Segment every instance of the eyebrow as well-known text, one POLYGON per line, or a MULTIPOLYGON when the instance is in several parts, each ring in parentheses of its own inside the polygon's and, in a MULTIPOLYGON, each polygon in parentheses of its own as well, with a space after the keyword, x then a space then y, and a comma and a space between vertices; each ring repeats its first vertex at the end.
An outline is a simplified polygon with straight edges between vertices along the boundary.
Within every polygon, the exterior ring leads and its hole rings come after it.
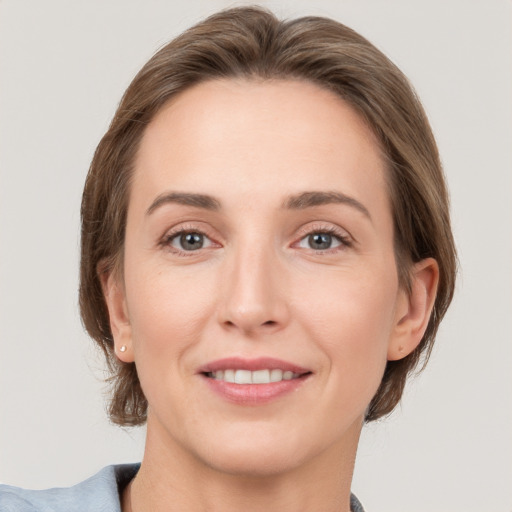
POLYGON ((354 198, 339 192, 329 191, 330 192, 318 191, 308 191, 289 197, 282 206, 287 209, 300 210, 312 207, 330 204, 344 204, 354 208, 366 216, 371 221, 372 219, 368 209, 360 202, 354 198))
POLYGON ((157 197, 146 211, 146 215, 149 215, 163 205, 171 203, 197 207, 212 211, 219 210, 221 206, 219 201, 211 196, 202 194, 178 192, 168 192, 162 194, 157 197))
MULTIPOLYGON (((371 221, 372 219, 368 209, 360 202, 354 198, 339 192, 329 191, 309 191, 288 197, 283 204, 282 207, 286 209, 299 210, 330 204, 344 204, 352 207, 362 213, 371 221)), ((212 211, 217 211, 221 209, 221 205, 220 201, 209 195, 193 193, 177 192, 167 192, 158 196, 146 211, 146 215, 149 215, 161 206, 171 203, 201 208, 212 211)))

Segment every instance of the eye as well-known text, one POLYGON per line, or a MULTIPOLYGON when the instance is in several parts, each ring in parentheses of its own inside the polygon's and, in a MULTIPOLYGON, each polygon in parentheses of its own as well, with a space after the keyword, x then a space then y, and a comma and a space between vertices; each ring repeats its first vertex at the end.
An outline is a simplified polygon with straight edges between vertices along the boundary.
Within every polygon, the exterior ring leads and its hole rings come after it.
POLYGON ((298 247, 306 249, 311 249, 317 251, 323 251, 336 248, 342 246, 349 245, 344 238, 333 233, 327 232, 318 232, 313 232, 302 238, 298 243, 298 247))
POLYGON ((198 250, 204 248, 210 247, 212 244, 211 240, 205 235, 203 233, 191 231, 183 231, 169 236, 166 241, 168 245, 180 251, 185 251, 189 252, 198 250))

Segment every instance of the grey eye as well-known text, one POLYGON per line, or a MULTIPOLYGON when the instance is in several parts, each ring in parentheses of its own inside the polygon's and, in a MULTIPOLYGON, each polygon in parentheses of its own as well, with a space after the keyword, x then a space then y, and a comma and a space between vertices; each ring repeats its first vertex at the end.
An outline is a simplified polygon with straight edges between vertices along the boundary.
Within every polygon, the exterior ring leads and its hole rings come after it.
POLYGON ((344 245, 344 241, 339 237, 333 234, 326 232, 313 232, 301 239, 298 245, 300 248, 307 249, 311 249, 317 251, 332 249, 344 245))
POLYGON ((185 251, 193 251, 198 250, 202 248, 207 244, 209 240, 203 234, 195 232, 185 232, 177 235, 172 239, 171 244, 174 248, 185 251))
POLYGON ((313 233, 308 236, 308 243, 310 248, 317 250, 323 250, 331 248, 332 243, 333 239, 332 235, 325 233, 313 233))

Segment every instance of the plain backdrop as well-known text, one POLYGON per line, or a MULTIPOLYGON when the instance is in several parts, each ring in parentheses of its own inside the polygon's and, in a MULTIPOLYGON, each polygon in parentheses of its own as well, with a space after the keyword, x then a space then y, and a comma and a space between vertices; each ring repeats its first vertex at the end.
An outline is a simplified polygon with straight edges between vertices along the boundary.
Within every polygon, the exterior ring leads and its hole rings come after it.
MULTIPOLYGON (((107 464, 140 460, 143 450, 144 429, 122 429, 109 425, 104 409, 103 363, 80 325, 77 303, 80 195, 89 162, 123 92, 140 66, 165 42, 205 16, 235 3, 226 1, 112 0, 0 0, 0 481, 27 487, 67 486, 80 481, 107 464)), ((369 512, 511 512, 512 506, 512 1, 502 0, 332 0, 260 1, 281 16, 328 15, 358 30, 391 57, 412 80, 425 106, 438 141, 452 197, 453 225, 460 255, 461 268, 456 297, 438 337, 436 348, 425 372, 410 383, 401 407, 388 419, 367 427, 363 434, 352 488, 369 512)))

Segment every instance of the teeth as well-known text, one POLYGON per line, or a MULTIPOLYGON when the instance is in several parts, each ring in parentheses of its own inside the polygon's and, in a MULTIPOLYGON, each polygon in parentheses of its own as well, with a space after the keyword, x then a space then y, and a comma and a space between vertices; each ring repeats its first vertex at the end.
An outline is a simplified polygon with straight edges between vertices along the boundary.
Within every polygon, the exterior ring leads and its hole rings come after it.
POLYGON ((235 373, 235 383, 240 384, 251 384, 252 382, 252 378, 251 371, 245 370, 236 370, 235 373))
POLYGON ((222 380, 229 383, 244 384, 265 384, 298 378, 300 374, 289 371, 284 371, 280 369, 266 369, 254 371, 244 370, 226 369, 212 372, 208 375, 217 380, 222 380))
POLYGON ((283 371, 279 369, 274 369, 270 371, 270 382, 278 382, 282 380, 283 380, 283 371))
MULTIPOLYGON (((234 383, 235 381, 235 371, 233 370, 226 370, 224 371, 224 375, 222 378, 222 371, 218 372, 214 372, 220 374, 219 379, 219 380, 223 380, 227 382, 234 383)), ((214 378, 217 378, 216 374, 214 378)))
POLYGON ((255 384, 266 383, 270 382, 270 371, 268 370, 257 370, 259 371, 250 372, 252 373, 252 377, 251 382, 255 384))

